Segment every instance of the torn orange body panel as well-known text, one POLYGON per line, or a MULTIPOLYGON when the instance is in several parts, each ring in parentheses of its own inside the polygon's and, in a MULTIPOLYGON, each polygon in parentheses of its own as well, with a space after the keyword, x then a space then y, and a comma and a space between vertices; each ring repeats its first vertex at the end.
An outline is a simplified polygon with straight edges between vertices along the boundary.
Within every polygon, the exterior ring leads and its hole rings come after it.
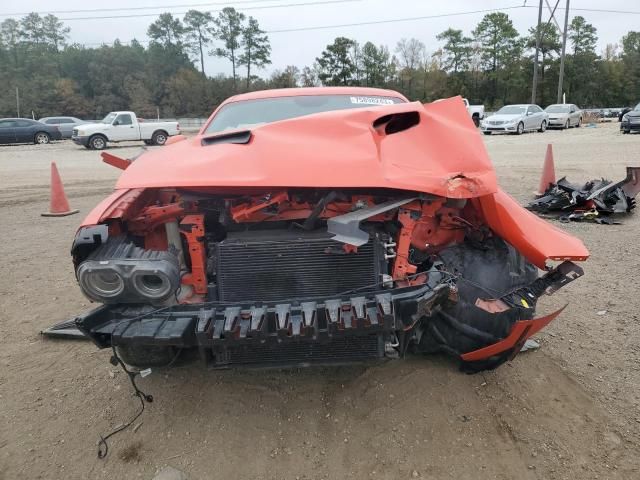
POLYGON ((118 189, 103 200, 95 207, 91 211, 83 221, 81 226, 95 225, 109 218, 119 218, 126 209, 130 205, 143 194, 144 189, 118 189))
POLYGON ((122 170, 126 170, 131 164, 131 160, 118 157, 107 152, 102 152, 101 155, 103 159, 103 162, 113 166, 122 170))
POLYGON ((484 360, 512 349, 512 356, 515 356, 520 350, 526 340, 546 326, 558 316, 566 307, 566 306, 548 315, 538 318, 530 320, 523 320, 515 322, 508 336, 501 341, 480 349, 460 355, 462 360, 469 362, 484 360))
POLYGON ((546 269, 546 260, 562 261, 567 260, 584 261, 589 257, 589 253, 581 240, 568 234, 523 208, 510 196, 501 190, 494 194, 477 198, 477 203, 486 223, 492 230, 522 253, 529 261, 541 269, 546 269))

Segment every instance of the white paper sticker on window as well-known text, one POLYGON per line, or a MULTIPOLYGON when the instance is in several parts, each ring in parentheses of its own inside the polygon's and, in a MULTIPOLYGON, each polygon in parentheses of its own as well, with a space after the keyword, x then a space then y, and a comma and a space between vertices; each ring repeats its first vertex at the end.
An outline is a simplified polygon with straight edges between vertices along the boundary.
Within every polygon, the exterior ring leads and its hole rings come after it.
POLYGON ((387 98, 377 97, 372 97, 350 96, 350 100, 352 104, 376 105, 389 105, 394 104, 393 100, 387 98))

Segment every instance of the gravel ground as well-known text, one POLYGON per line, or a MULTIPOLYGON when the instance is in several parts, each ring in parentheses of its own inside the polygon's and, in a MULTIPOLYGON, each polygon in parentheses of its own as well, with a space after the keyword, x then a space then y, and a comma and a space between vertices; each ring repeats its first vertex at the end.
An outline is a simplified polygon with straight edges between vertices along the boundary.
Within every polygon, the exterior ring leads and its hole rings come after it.
MULTIPOLYGON (((453 363, 441 357, 413 358, 373 366, 274 371, 209 371, 197 364, 156 372, 140 381, 142 388, 156 398, 138 422, 140 428, 123 432, 110 441, 111 451, 107 460, 96 459, 96 439, 130 417, 138 406, 124 374, 109 364, 109 351, 99 351, 89 342, 43 340, 38 333, 43 328, 90 307, 77 288, 69 255, 70 244, 81 217, 110 191, 119 171, 100 163, 98 154, 64 141, 46 146, 0 146, 0 239, 4 254, 0 288, 3 332, 0 351, 0 479, 150 478, 167 464, 186 472, 190 478, 271 479, 419 478, 428 479, 640 479, 640 334, 637 272, 640 266, 640 214, 627 216, 621 225, 557 224, 584 240, 593 257, 584 265, 587 275, 539 304, 541 313, 569 303, 563 315, 538 336, 541 346, 493 372, 470 376, 459 373, 453 363), (80 208, 82 214, 63 218, 40 218, 48 206, 49 162, 56 160, 73 208, 80 208)), ((588 128, 513 136, 484 137, 504 188, 524 204, 536 188, 547 142, 554 145, 557 173, 579 181, 598 176, 622 179, 625 165, 640 165, 640 135, 619 135, 614 124, 588 128)), ((126 157, 136 153, 140 146, 128 145, 111 150, 126 157)))

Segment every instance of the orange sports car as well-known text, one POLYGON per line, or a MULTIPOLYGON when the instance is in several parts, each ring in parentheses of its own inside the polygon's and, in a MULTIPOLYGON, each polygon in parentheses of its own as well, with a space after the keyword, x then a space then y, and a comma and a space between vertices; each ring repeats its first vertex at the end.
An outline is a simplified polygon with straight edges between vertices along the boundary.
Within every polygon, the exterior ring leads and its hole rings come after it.
POLYGON ((372 88, 337 87, 272 90, 236 95, 219 106, 196 137, 173 137, 166 147, 147 152, 132 161, 104 153, 105 161, 124 170, 113 192, 88 215, 76 235, 72 251, 78 282, 85 296, 102 305, 75 320, 78 328, 101 348, 109 347, 127 364, 139 367, 170 365, 180 354, 196 353, 213 367, 326 364, 401 357, 408 353, 443 352, 457 359, 466 372, 494 368, 518 353, 528 337, 540 330, 561 312, 535 317, 536 301, 583 274, 574 261, 585 261, 589 254, 582 242, 527 211, 498 187, 495 173, 481 138, 459 97, 428 104, 410 102, 397 92, 372 88))

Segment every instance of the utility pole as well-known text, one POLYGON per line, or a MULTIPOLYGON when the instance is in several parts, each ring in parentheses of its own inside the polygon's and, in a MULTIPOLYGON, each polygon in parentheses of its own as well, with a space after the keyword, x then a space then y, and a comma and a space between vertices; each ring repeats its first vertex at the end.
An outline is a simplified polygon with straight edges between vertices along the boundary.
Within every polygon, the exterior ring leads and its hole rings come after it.
POLYGON ((533 80, 532 86, 532 90, 531 103, 536 104, 538 71, 538 59, 540 43, 542 15, 543 5, 544 0, 540 0, 539 5, 538 19, 536 31, 536 45, 534 61, 533 80))
POLYGON ((563 90, 563 81, 564 73, 565 57, 567 38, 568 23, 570 3, 570 0, 566 0, 565 19, 564 24, 563 37, 561 59, 559 75, 558 89, 557 96, 557 103, 561 103, 563 90))
POLYGON ((20 108, 19 93, 19 89, 16 85, 15 92, 16 90, 16 101, 17 117, 20 118, 20 108))

